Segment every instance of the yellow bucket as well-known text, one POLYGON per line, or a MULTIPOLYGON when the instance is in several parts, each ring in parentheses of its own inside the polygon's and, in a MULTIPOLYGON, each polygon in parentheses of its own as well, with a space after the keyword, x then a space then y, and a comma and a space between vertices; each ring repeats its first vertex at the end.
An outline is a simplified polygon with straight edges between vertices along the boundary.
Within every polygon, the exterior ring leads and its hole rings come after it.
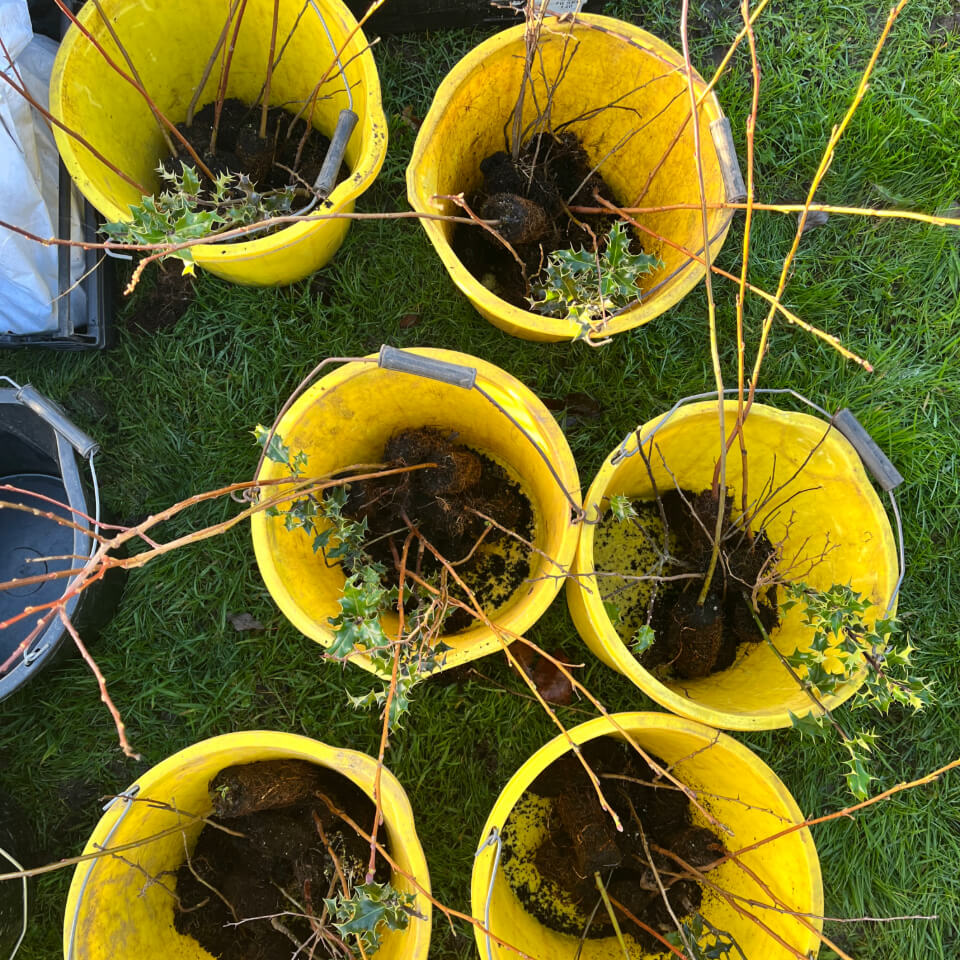
MULTIPOLYGON (((768 766, 747 748, 730 737, 702 725, 667 714, 637 712, 595 718, 568 731, 573 742, 580 745, 600 736, 629 734, 641 748, 673 766, 672 773, 689 788, 703 792, 698 802, 733 833, 723 839, 728 850, 735 851, 805 819, 788 790, 768 766)), ((536 960, 573 960, 578 954, 578 938, 549 929, 527 913, 500 869, 495 872, 496 845, 490 842, 476 857, 471 883, 472 914, 495 935, 536 960)), ((743 855, 741 859, 791 911, 819 916, 824 912, 820 865, 810 830, 805 828, 743 855)), ((748 959, 785 960, 795 956, 708 888, 700 912, 714 927, 732 934, 748 959)), ((495 827, 499 834, 514 807, 539 774, 571 748, 566 736, 559 735, 531 756, 511 778, 497 800, 482 831, 481 845, 489 840, 495 827)), ((816 956, 820 939, 786 913, 758 908, 759 919, 803 956, 816 956)), ((731 861, 710 872, 710 879, 730 893, 770 904, 770 895, 731 861)), ((603 939, 586 939, 579 955, 585 960, 622 960, 624 954, 615 936, 603 939)), ((517 954, 488 940, 485 934, 474 927, 477 946, 482 959, 508 960, 517 954)), ((629 936, 625 937, 632 960, 646 956, 629 936)), ((534 828, 525 838, 533 852, 541 839, 534 828)), ((692 811, 697 825, 708 825, 701 812, 692 811)), ((819 929, 819 919, 809 921, 819 929)))
MULTIPOLYGON (((180 831, 124 853, 146 872, 137 871, 118 859, 104 857, 77 865, 67 899, 64 926, 64 955, 67 960, 209 960, 210 954, 194 940, 174 930, 174 900, 155 885, 145 885, 145 877, 177 869, 184 861, 184 842, 180 831)), ((280 732, 250 731, 223 735, 194 744, 154 766, 130 788, 139 799, 148 798, 173 805, 182 810, 209 815, 208 782, 219 772, 230 765, 285 758, 304 760, 336 771, 352 781, 373 799, 377 760, 356 751, 332 747, 303 736, 280 732)), ((387 769, 381 770, 380 795, 388 848, 401 871, 411 876, 429 893, 430 887, 427 865, 415 829, 412 810, 402 786, 387 769)), ((101 819, 85 847, 84 854, 95 853, 100 846, 118 847, 177 825, 177 814, 141 802, 117 800, 101 819)), ((406 931, 385 932, 376 960, 426 960, 430 937, 431 903, 412 883, 395 871, 391 882, 396 889, 416 895, 416 907, 426 920, 411 919, 406 931)), ((189 845, 193 847, 204 824, 195 820, 183 828, 189 845)))
MULTIPOLYGON (((788 508, 766 526, 771 542, 784 541, 784 555, 818 552, 828 534, 833 548, 802 580, 814 588, 825 589, 834 584, 849 584, 872 602, 872 616, 884 613, 898 581, 897 552, 889 521, 852 444, 822 419, 755 403, 745 423, 749 491, 755 496, 774 473, 780 486, 811 456, 801 473, 778 493, 773 504, 790 502, 788 508)), ((802 717, 811 711, 811 702, 766 643, 753 645, 729 668, 701 679, 664 682, 643 668, 625 645, 605 610, 595 571, 595 526, 584 524, 573 571, 587 576, 568 581, 567 600, 576 627, 592 651, 605 663, 624 674, 657 703, 675 713, 719 728, 743 730, 772 729, 790 725, 789 712, 802 717)), ((650 465, 660 492, 675 488, 671 472, 682 489, 699 492, 710 488, 720 443, 716 400, 690 404, 637 428, 647 450, 651 433, 656 430, 650 465)), ((608 497, 618 493, 645 500, 653 497, 649 476, 637 449, 636 434, 631 434, 601 467, 586 498, 589 519, 607 509, 608 497)), ((770 637, 784 655, 809 645, 813 630, 803 624, 802 604, 781 615, 781 624, 770 637)), ((727 486, 739 506, 743 479, 738 445, 727 459, 727 486)), ((822 702, 831 709, 849 699, 864 681, 863 669, 822 702)), ((728 436, 735 423, 737 404, 727 400, 724 411, 728 436)))
MULTIPOLYGON (((524 124, 536 117, 535 101, 543 105, 563 61, 569 65, 554 94, 551 110, 553 128, 584 115, 570 126, 622 205, 632 205, 690 111, 682 55, 653 35, 633 25, 597 15, 579 15, 574 26, 546 19, 542 36, 543 67, 536 65, 536 97, 524 98, 524 124), (618 109, 590 112, 616 101, 618 109), (625 139, 625 145, 605 159, 625 139)), ((524 26, 505 30, 479 45, 458 63, 442 82, 419 132, 407 172, 408 201, 417 212, 463 214, 450 201, 433 199, 439 195, 470 194, 482 185, 480 161, 505 147, 505 130, 517 99, 524 65, 524 26)), ((465 268, 451 247, 454 224, 422 219, 423 226, 454 282, 486 319, 512 335, 536 341, 568 341, 582 332, 574 321, 543 316, 512 305, 492 293, 465 268)), ((678 251, 645 235, 644 249, 659 256, 665 266, 643 279, 642 302, 611 318, 603 334, 615 334, 648 322, 679 302, 704 277, 704 267, 678 251)), ((644 207, 700 201, 690 123, 642 198, 644 207)), ((719 150, 711 135, 712 126, 722 147, 728 130, 718 101, 711 92, 700 108, 700 128, 706 195, 711 202, 732 199, 725 188, 721 155, 736 162, 731 149, 719 150)), ((638 222, 691 251, 702 255, 703 241, 700 210, 678 210, 638 216, 638 222)), ((722 247, 731 219, 728 211, 712 210, 708 217, 713 257, 722 247)), ((702 94, 705 82, 696 74, 694 87, 702 94)))
MULTIPOLYGON (((160 188, 156 167, 167 151, 153 114, 137 91, 109 67, 90 41, 72 25, 59 49, 50 83, 50 110, 55 117, 77 133, 135 181, 154 189, 160 188)), ((173 122, 183 121, 191 98, 222 29, 228 6, 218 0, 102 0, 101 5, 136 67, 143 84, 161 111, 173 122)), ((342 243, 350 220, 336 219, 296 223, 272 234, 237 243, 196 245, 192 251, 195 262, 225 280, 248 285, 283 285, 299 280, 325 265, 342 243)), ((341 55, 359 122, 348 143, 345 159, 350 174, 315 212, 349 212, 380 170, 386 152, 387 132, 375 62, 361 31, 357 31, 341 55)), ((331 37, 312 8, 307 9, 272 75, 270 104, 298 106, 306 100, 334 58, 333 44, 339 50, 357 22, 341 0, 316 0, 331 37)), ((138 191, 98 160, 79 142, 55 127, 59 153, 78 188, 108 221, 130 220, 129 207, 142 199, 138 191)), ((264 81, 274 5, 270 0, 248 0, 232 61, 226 95, 253 104, 264 81)), ((316 103, 314 126, 332 135, 340 110, 348 106, 347 91, 335 68, 316 103)), ((92 2, 83 7, 77 18, 118 64, 130 72, 92 2)), ((280 0, 277 36, 278 51, 301 11, 301 2, 280 0)), ((220 70, 214 68, 198 102, 200 106, 216 99, 220 70)))
MULTIPOLYGON (((427 426, 455 432, 458 440, 502 465, 530 499, 534 517, 534 554, 531 578, 495 613, 495 623, 507 634, 522 634, 541 616, 559 591, 560 579, 546 577, 572 562, 580 527, 566 494, 579 509, 580 489, 576 467, 566 439, 550 412, 528 388, 498 367, 473 356, 436 348, 394 352, 458 364, 476 370, 476 384, 507 413, 499 411, 478 391, 363 362, 349 363, 318 381, 297 400, 281 419, 276 432, 293 452, 301 450, 308 455, 307 471, 310 476, 332 475, 351 465, 380 462, 387 439, 405 428, 427 426)), ((328 647, 334 640, 327 618, 337 616, 345 578, 340 566, 326 567, 303 532, 285 530, 283 516, 271 517, 260 511, 250 519, 254 548, 260 572, 277 605, 302 633, 328 647)), ((491 629, 477 621, 469 629, 443 640, 453 648, 444 655, 444 670, 500 650, 501 643, 491 629)), ((284 465, 266 461, 257 479, 276 479, 290 475, 284 465)), ((386 635, 396 637, 398 625, 396 614, 384 614, 380 620, 386 635)), ((350 661, 373 671, 368 657, 356 654, 350 661)))

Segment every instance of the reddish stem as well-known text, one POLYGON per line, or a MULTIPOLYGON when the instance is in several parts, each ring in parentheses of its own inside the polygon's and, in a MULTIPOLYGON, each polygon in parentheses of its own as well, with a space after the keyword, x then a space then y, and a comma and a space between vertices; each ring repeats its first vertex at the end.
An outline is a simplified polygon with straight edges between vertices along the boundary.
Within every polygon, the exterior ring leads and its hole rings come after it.
MULTIPOLYGON (((200 170, 209 178, 214 179, 211 173, 192 146, 176 127, 159 109, 144 87, 133 77, 126 73, 106 52, 101 44, 80 22, 63 0, 54 0, 58 7, 91 43, 107 63, 115 72, 136 89, 144 99, 151 111, 185 148, 200 170)), ((149 191, 142 191, 145 195, 149 195, 149 191)))
POLYGON ((221 75, 214 113, 214 121, 208 151, 211 155, 215 154, 216 144, 223 104, 226 92, 232 60, 247 0, 242 0, 237 16, 221 75))

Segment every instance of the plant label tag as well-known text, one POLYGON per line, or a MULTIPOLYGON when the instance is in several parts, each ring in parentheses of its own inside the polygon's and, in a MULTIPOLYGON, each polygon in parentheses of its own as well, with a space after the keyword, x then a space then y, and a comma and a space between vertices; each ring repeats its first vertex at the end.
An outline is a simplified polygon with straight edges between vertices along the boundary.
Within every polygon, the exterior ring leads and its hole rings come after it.
POLYGON ((561 16, 573 13, 578 13, 588 0, 549 0, 546 11, 546 13, 557 16, 561 16))

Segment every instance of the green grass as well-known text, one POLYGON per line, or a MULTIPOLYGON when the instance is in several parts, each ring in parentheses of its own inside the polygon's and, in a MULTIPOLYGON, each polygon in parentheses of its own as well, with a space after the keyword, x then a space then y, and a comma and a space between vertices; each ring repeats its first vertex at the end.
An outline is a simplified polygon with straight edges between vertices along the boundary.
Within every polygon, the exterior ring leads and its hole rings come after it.
MULTIPOLYGON (((482 320, 453 287, 418 223, 365 222, 352 225, 342 250, 317 280, 278 290, 243 290, 200 275, 194 303, 177 325, 148 336, 121 319, 117 348, 102 355, 7 354, 3 371, 48 393, 103 444, 98 466, 107 511, 119 521, 133 520, 201 490, 251 476, 257 454, 249 432, 257 422, 270 422, 292 387, 324 355, 358 355, 385 344, 453 347, 499 364, 546 398, 587 392, 601 404, 601 416, 566 425, 585 487, 611 448, 631 429, 683 396, 712 388, 702 286, 658 320, 595 351, 578 344, 538 345, 510 338, 482 320), (401 317, 414 313, 419 323, 401 328, 401 317)), ((278 613, 259 576, 245 527, 155 562, 131 575, 118 612, 93 649, 143 762, 123 760, 91 675, 77 658, 48 671, 0 707, 0 784, 30 813, 42 859, 77 853, 98 817, 97 797, 123 789, 149 766, 198 739, 234 730, 269 728, 301 733, 341 746, 375 752, 380 720, 349 709, 342 694, 366 689, 367 677, 331 664, 278 613), (248 610, 267 627, 263 633, 235 634, 226 614, 248 610)), ((918 717, 894 713, 874 724, 882 736, 878 789, 920 775, 960 754, 957 559, 960 488, 960 233, 913 224, 835 218, 804 238, 785 299, 790 309, 837 334, 878 369, 867 375, 797 329, 775 327, 763 384, 793 387, 830 409, 849 404, 908 479, 900 491, 909 566, 899 610, 914 639, 920 671, 936 683, 937 704, 918 717)), ((829 916, 936 914, 939 919, 877 924, 828 924, 828 932, 858 960, 927 960, 960 956, 960 777, 956 773, 849 819, 815 828, 829 916)), ((438 898, 466 911, 472 858, 486 814, 511 773, 555 732, 536 705, 476 679, 457 686, 433 681, 419 688, 407 726, 394 737, 387 761, 410 795, 438 898)), ((932 34, 933 21, 951 12, 951 3, 914 0, 896 26, 870 89, 820 192, 824 202, 937 210, 960 201, 960 36, 932 34)), ((757 139, 757 186, 763 200, 802 200, 830 129, 841 118, 887 12, 880 4, 830 6, 805 0, 764 12, 757 29, 763 76, 757 139)), ((404 107, 423 117, 439 79, 485 33, 473 31, 384 40, 376 49, 392 140, 382 175, 360 203, 361 210, 405 209, 403 174, 415 136, 401 118, 404 107)), ((809 816, 846 805, 837 746, 783 732, 737 736, 773 766, 809 816)), ((612 711, 651 706, 627 681, 596 662, 576 635, 561 596, 530 636, 587 664, 584 680, 612 711)), ((58 957, 68 870, 39 880, 24 960, 58 957)), ((773 290, 796 221, 790 216, 757 214, 751 281, 773 290)), ((734 4, 693 3, 693 61, 707 72, 716 46, 728 43, 738 28, 734 4)), ((744 52, 717 90, 741 151, 751 86, 744 52)), ((622 0, 610 6, 678 46, 679 4, 622 0)), ((726 375, 735 370, 733 286, 716 281, 726 375)), ((473 940, 435 920, 432 957, 474 957, 473 940)), ((223 501, 169 523, 164 537, 228 516, 237 508, 223 501)), ((521 690, 500 657, 477 665, 499 684, 521 690)), ((720 257, 721 267, 739 269, 739 218, 720 257)), ((746 314, 754 343, 764 309, 753 299, 746 314)), ((569 725, 585 717, 560 711, 569 725)))

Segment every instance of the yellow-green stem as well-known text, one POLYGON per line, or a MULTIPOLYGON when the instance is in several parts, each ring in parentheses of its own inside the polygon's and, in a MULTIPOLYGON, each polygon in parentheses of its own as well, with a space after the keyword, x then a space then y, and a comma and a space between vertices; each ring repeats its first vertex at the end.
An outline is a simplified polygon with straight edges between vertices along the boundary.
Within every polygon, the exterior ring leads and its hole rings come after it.
POLYGON ((624 955, 625 960, 630 960, 630 955, 628 950, 611 902, 609 898, 599 872, 595 872, 594 876, 596 885, 603 901, 616 936, 624 955))

